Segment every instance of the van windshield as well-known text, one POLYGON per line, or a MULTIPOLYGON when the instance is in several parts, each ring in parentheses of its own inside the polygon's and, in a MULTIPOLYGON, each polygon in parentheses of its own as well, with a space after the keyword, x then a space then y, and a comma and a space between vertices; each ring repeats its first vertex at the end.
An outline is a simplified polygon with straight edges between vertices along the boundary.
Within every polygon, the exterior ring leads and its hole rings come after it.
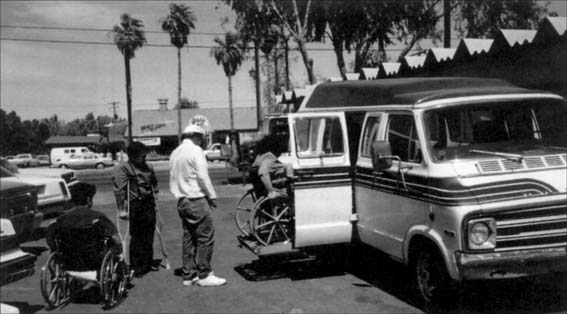
POLYGON ((432 158, 436 161, 445 161, 470 158, 520 158, 526 155, 539 155, 565 152, 567 148, 567 106, 564 101, 549 99, 535 99, 516 101, 504 101, 476 104, 471 104, 430 110, 425 113, 424 122, 427 140, 432 158))

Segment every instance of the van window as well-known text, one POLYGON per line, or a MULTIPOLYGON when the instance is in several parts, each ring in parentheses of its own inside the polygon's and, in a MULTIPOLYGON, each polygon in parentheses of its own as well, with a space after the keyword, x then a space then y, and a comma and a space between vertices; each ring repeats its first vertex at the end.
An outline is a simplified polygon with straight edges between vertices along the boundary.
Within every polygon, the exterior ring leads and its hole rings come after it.
POLYGON ((431 149, 433 159, 437 161, 450 160, 460 158, 476 158, 480 156, 477 150, 511 153, 517 154, 537 147, 542 151, 567 147, 567 106, 557 101, 540 101, 529 100, 527 101, 506 101, 490 103, 471 104, 454 107, 434 109, 427 112, 424 117, 426 136, 431 149))
POLYGON ((371 157, 371 147, 373 142, 377 140, 380 123, 380 116, 372 116, 368 118, 365 131, 364 132, 362 146, 362 150, 361 155, 364 157, 371 157))
POLYGON ((298 118, 295 122, 295 128, 297 151, 298 157, 305 158, 319 157, 331 155, 335 156, 344 154, 344 147, 342 127, 339 119, 335 117, 317 117, 315 118, 298 118))
POLYGON ((286 118, 274 118, 269 121, 269 134, 277 136, 281 141, 281 146, 280 148, 281 152, 289 152, 289 135, 288 122, 286 118))
POLYGON ((402 161, 419 163, 421 160, 421 150, 420 150, 413 116, 409 115, 390 115, 388 121, 388 125, 387 138, 391 146, 392 155, 399 156, 402 161))

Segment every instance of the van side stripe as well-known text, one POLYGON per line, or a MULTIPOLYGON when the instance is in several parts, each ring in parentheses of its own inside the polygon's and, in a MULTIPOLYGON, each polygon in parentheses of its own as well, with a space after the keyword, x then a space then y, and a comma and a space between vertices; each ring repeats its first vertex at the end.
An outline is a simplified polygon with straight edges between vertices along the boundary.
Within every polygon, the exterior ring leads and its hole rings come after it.
POLYGON ((523 198, 527 195, 536 196, 557 193, 559 192, 549 184, 539 181, 530 179, 512 180, 502 182, 490 183, 469 187, 464 186, 455 178, 426 178, 409 175, 406 175, 406 181, 407 191, 404 187, 400 179, 391 174, 386 172, 378 176, 372 175, 372 170, 363 168, 357 168, 355 178, 355 186, 359 186, 388 193, 397 194, 434 203, 441 205, 456 206, 514 199, 523 198))

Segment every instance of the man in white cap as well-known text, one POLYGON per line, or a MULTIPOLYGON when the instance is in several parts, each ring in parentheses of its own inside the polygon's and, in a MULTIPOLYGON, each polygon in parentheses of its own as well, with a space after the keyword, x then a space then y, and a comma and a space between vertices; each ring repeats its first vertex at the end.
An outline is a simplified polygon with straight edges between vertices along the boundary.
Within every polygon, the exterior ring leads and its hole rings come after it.
POLYGON ((207 161, 201 146, 204 141, 205 131, 197 125, 191 124, 185 128, 182 136, 183 141, 172 153, 170 157, 170 191, 178 200, 177 207, 179 215, 182 221, 183 231, 182 266, 184 286, 196 285, 201 286, 219 286, 226 283, 226 279, 220 278, 214 275, 211 264, 214 242, 214 230, 211 209, 216 207, 216 194, 208 174, 207 161))

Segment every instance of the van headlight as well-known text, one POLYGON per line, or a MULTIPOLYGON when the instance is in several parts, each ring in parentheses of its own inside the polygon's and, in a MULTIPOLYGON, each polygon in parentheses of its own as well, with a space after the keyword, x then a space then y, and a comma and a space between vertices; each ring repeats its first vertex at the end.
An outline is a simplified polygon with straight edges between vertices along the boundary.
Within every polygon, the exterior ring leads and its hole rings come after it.
POLYGON ((468 245, 469 249, 475 250, 486 249, 491 249, 495 248, 496 244, 496 223, 495 219, 491 218, 485 218, 483 219, 478 219, 470 220, 467 225, 468 227, 468 245))

